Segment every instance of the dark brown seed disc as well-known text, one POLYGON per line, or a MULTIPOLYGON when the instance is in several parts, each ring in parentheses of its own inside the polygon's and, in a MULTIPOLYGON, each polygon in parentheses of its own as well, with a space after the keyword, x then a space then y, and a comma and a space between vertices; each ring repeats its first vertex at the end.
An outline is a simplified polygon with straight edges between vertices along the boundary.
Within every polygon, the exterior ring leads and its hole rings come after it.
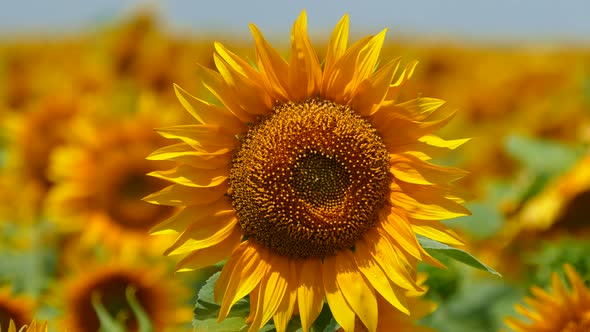
POLYGON ((356 241, 376 223, 377 213, 382 206, 389 191, 389 177, 388 154, 380 136, 370 123, 347 107, 323 100, 311 99, 301 103, 286 103, 275 106, 272 113, 252 126, 242 139, 242 143, 232 161, 230 173, 230 197, 241 227, 249 239, 266 246, 273 252, 294 258, 323 257, 334 254, 343 249, 353 247, 356 241))

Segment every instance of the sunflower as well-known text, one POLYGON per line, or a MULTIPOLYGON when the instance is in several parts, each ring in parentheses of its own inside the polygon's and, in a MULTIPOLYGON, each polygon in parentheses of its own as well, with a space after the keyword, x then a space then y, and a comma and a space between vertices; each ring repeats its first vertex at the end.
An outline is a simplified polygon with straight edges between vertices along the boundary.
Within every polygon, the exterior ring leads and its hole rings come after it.
POLYGON ((100 321, 93 304, 98 300, 110 315, 126 326, 126 330, 131 331, 137 330, 138 322, 130 306, 126 296, 129 288, 134 289, 137 302, 149 318, 155 331, 167 330, 184 322, 191 317, 191 310, 182 303, 185 291, 179 284, 171 280, 162 266, 147 266, 126 259, 125 261, 114 260, 106 264, 95 264, 91 267, 85 266, 85 270, 79 271, 63 284, 63 294, 58 297, 63 299, 64 316, 62 322, 66 330, 75 332, 82 331, 99 331, 100 321))
POLYGON ((144 175, 148 172, 161 169, 163 165, 145 159, 149 152, 164 145, 164 140, 153 131, 153 127, 161 124, 167 120, 154 117, 150 110, 156 107, 154 98, 140 99, 140 111, 133 115, 101 116, 87 117, 77 122, 76 132, 72 133, 70 139, 54 153, 49 170, 50 179, 55 183, 47 198, 46 206, 48 214, 59 225, 64 232, 82 232, 82 242, 90 244, 105 243, 112 249, 127 251, 143 247, 161 252, 164 247, 158 246, 159 240, 145 234, 151 227, 170 216, 174 208, 152 205, 140 200, 148 193, 165 187, 165 181, 144 175))
POLYGON ((32 214, 38 213, 48 191, 54 183, 47 177, 47 171, 51 155, 56 148, 64 143, 71 124, 81 111, 84 106, 82 101, 73 97, 70 93, 58 93, 42 99, 35 103, 25 112, 8 117, 2 129, 8 132, 7 138, 10 139, 7 151, 8 158, 6 167, 20 188, 16 194, 24 197, 16 205, 24 205, 23 209, 28 210, 32 214))
POLYGON ((538 239, 553 239, 565 236, 572 236, 578 238, 586 238, 590 234, 590 230, 586 222, 590 216, 590 209, 587 203, 590 198, 590 157, 586 156, 581 159, 566 173, 552 180, 549 184, 545 186, 544 190, 526 202, 503 231, 500 242, 504 247, 529 248, 539 243, 538 239))
POLYGON ((550 186, 539 195, 531 200, 523 209, 519 221, 524 231, 535 231, 539 233, 556 233, 583 234, 587 235, 590 230, 587 226, 586 222, 590 217, 590 208, 587 203, 590 198, 590 156, 586 156, 579 161, 572 169, 558 179, 550 186))
POLYGON ((4 287, 0 289, 0 326, 8 326, 12 320, 18 327, 28 324, 32 319, 34 311, 34 304, 32 300, 23 296, 13 296, 10 288, 4 287))
MULTIPOLYGON (((104 36, 108 43, 105 47, 107 51, 106 57, 110 62, 112 74, 121 81, 130 81, 144 90, 149 90, 163 98, 168 97, 171 101, 175 96, 169 88, 174 81, 180 81, 190 85, 194 82, 194 78, 188 75, 189 71, 185 69, 194 64, 194 60, 188 57, 189 42, 165 34, 156 13, 149 9, 145 9, 136 13, 125 22, 121 22, 108 34, 104 36)), ((194 48, 198 54, 210 54, 211 46, 194 48)))
POLYGON ((416 233, 453 245, 461 245, 460 239, 438 221, 468 214, 459 197, 453 196, 451 182, 465 175, 462 170, 430 164, 428 153, 457 147, 467 140, 447 141, 431 133, 451 120, 452 114, 433 118, 431 114, 443 104, 441 100, 423 97, 399 103, 395 97, 413 72, 417 62, 411 62, 391 84, 401 60, 395 59, 375 71, 386 31, 364 38, 347 49, 349 19, 346 14, 338 23, 331 37, 323 68, 308 38, 306 13, 302 12, 293 27, 290 63, 286 61, 267 42, 256 26, 250 26, 255 41, 256 68, 218 43, 214 44, 214 60, 219 73, 199 66, 198 71, 203 87, 195 97, 176 86, 177 97, 198 124, 158 129, 161 135, 181 142, 153 152, 148 159, 179 161, 179 165, 171 170, 152 172, 154 176, 174 183, 144 199, 151 203, 183 207, 181 211, 153 229, 153 234, 180 232, 176 242, 167 250, 166 254, 188 254, 177 265, 178 270, 199 269, 229 257, 215 286, 215 300, 222 302, 218 320, 224 320, 235 301, 249 294, 252 305, 250 331, 256 331, 273 317, 277 331, 284 331, 295 309, 299 312, 304 331, 308 331, 326 300, 337 322, 347 331, 354 331, 357 324, 375 332, 380 315, 387 312, 379 302, 380 297, 397 310, 409 314, 405 291, 422 291, 416 280, 416 263, 421 261, 440 266, 418 243, 416 233))
POLYGON ((578 274, 568 263, 564 267, 571 289, 569 290, 564 282, 559 278, 557 273, 553 273, 551 285, 552 291, 548 292, 536 286, 531 288, 534 297, 524 299, 531 308, 527 308, 519 304, 515 306, 517 312, 526 317, 525 321, 512 317, 505 320, 507 325, 516 332, 525 332, 529 331, 540 332, 581 332, 590 330, 590 291, 586 286, 583 279, 578 274))

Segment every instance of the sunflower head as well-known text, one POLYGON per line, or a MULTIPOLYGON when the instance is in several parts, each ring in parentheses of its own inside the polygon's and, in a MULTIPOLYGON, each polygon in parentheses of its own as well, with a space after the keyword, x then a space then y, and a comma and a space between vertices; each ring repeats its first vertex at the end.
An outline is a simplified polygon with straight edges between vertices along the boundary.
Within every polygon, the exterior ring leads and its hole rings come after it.
POLYGON ((398 74, 400 59, 395 59, 378 68, 379 53, 385 39, 386 30, 362 39, 348 48, 348 15, 342 18, 332 34, 322 66, 307 34, 307 19, 304 11, 295 22, 291 36, 291 57, 287 62, 265 39, 256 26, 250 26, 255 42, 255 67, 220 44, 215 42, 214 62, 218 71, 197 67, 202 86, 194 96, 176 86, 177 98, 198 123, 159 129, 160 134, 178 142, 151 154, 149 160, 174 160, 180 164, 171 170, 152 172, 153 176, 170 181, 171 185, 145 198, 148 202, 181 207, 176 215, 153 228, 153 233, 175 233, 179 236, 166 254, 188 254, 178 264, 179 270, 198 269, 229 257, 215 285, 215 299, 221 303, 219 319, 225 318, 235 301, 249 294, 251 304, 250 331, 257 330, 273 317, 277 331, 284 331, 297 306, 304 331, 308 331, 326 299, 336 320, 347 331, 354 331, 356 324, 375 332, 380 312, 387 312, 384 305, 409 315, 406 292, 424 293, 416 281, 416 265, 419 260, 440 266, 417 242, 416 233, 446 243, 460 245, 458 237, 438 221, 469 214, 453 191, 453 181, 466 175, 462 170, 430 164, 430 153, 456 148, 467 140, 447 141, 431 133, 451 120, 453 113, 435 115, 444 102, 436 99, 420 97, 403 103, 396 100, 401 88, 412 75, 417 62, 411 62, 398 74))
POLYGON ((22 195, 25 202, 21 204, 34 211, 32 214, 38 213, 46 194, 54 184, 47 174, 52 154, 56 148, 65 143, 72 121, 81 113, 83 102, 67 93, 60 93, 37 101, 25 112, 8 117, 5 125, 2 129, 9 132, 8 138, 12 140, 7 152, 10 157, 7 163, 7 169, 11 172, 11 176, 19 181, 23 191, 22 195))
POLYGON ((539 287, 535 286, 530 289, 534 297, 525 298, 528 308, 519 304, 515 306, 516 311, 524 317, 523 319, 511 318, 506 318, 506 324, 515 332, 551 331, 572 332, 581 332, 590 330, 590 291, 581 277, 569 264, 565 264, 564 269, 569 281, 569 290, 565 282, 560 279, 557 273, 553 273, 551 283, 551 291, 547 291, 539 287))
POLYGON ((153 127, 173 120, 155 115, 151 110, 160 106, 147 96, 138 100, 138 111, 132 114, 119 115, 115 117, 96 113, 78 121, 77 131, 52 156, 49 174, 55 185, 49 193, 46 204, 47 211, 63 232, 82 232, 83 242, 88 244, 104 243, 114 249, 128 249, 142 247, 143 241, 150 241, 151 246, 145 246, 147 250, 162 251, 162 246, 157 246, 157 239, 148 237, 146 233, 151 227, 170 216, 175 208, 148 204, 140 199, 148 193, 166 187, 166 181, 145 175, 148 173, 174 164, 165 165, 144 159, 149 153, 165 144, 165 140, 154 132, 153 127))
POLYGON ((183 289, 177 284, 167 280, 161 266, 149 267, 137 264, 131 265, 127 262, 119 262, 106 265, 97 265, 90 269, 86 267, 86 271, 80 271, 66 282, 63 296, 64 300, 65 317, 64 324, 68 331, 98 331, 101 325, 96 306, 99 305, 105 308, 109 315, 113 317, 130 331, 135 331, 138 327, 138 321, 129 301, 128 292, 133 291, 136 301, 150 320, 155 330, 160 330, 178 323, 179 318, 188 318, 186 314, 189 310, 183 306, 183 289))
POLYGON ((590 157, 586 156, 582 158, 568 171, 563 174, 552 179, 539 194, 526 201, 503 230, 501 237, 501 241, 507 250, 514 251, 534 247, 539 244, 541 240, 557 239, 567 237, 586 239, 590 231, 586 221, 590 218, 590 209, 588 205, 590 198, 590 157))

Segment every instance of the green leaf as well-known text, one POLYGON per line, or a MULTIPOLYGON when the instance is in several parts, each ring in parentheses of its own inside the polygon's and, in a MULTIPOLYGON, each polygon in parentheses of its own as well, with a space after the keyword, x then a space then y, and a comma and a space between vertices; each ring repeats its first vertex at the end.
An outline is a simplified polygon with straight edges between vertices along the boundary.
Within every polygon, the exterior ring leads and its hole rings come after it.
POLYGON ((246 299, 240 299, 232 308, 227 318, 220 322, 217 322, 220 306, 214 300, 213 292, 215 283, 219 277, 220 272, 215 272, 198 291, 194 312, 193 327, 195 332, 203 331, 220 332, 232 332, 246 330, 249 328, 244 319, 249 315, 249 301, 246 299))
POLYGON ((91 302, 98 317, 100 324, 100 332, 125 332, 125 328, 121 326, 119 322, 111 316, 104 306, 101 301, 101 296, 98 292, 94 292, 91 297, 91 302))
POLYGON ((329 308, 328 304, 324 304, 324 305, 320 314, 312 326, 310 330, 312 332, 334 332, 340 328, 339 324, 336 322, 329 308))
POLYGON ((153 327, 151 321, 149 317, 138 302, 136 295, 135 296, 136 290, 132 287, 127 287, 125 292, 126 298, 135 316, 138 323, 138 332, 154 332, 153 327))
POLYGON ((217 318, 210 318, 201 320, 195 318, 193 321, 193 331, 198 332, 214 331, 217 332, 230 332, 241 331, 245 329, 247 330, 248 325, 245 322, 244 317, 228 317, 220 323, 217 322, 217 318))
POLYGON ((455 248, 431 239, 418 235, 417 237, 420 244, 424 249, 434 256, 443 255, 448 256, 448 257, 461 262, 475 268, 486 271, 494 275, 501 277, 499 273, 490 267, 480 261, 469 253, 463 250, 455 248))

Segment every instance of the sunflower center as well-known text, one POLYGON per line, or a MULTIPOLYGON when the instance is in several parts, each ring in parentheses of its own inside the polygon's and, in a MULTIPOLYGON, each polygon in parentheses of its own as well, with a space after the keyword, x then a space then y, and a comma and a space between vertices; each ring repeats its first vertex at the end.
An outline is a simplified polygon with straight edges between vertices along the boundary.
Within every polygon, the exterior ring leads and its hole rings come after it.
POLYGON ((311 99, 304 102, 277 104, 270 115, 261 119, 241 138, 242 142, 232 161, 230 172, 230 197, 241 227, 248 238, 270 248, 273 252, 294 258, 323 257, 334 254, 343 249, 352 248, 357 240, 376 223, 377 213, 383 205, 389 186, 388 154, 380 136, 369 123, 349 108, 326 100, 311 99))
POLYGON ((316 207, 337 207, 339 202, 343 200, 347 189, 350 185, 350 180, 351 176, 346 167, 336 160, 331 156, 312 151, 299 155, 293 169, 293 174, 291 184, 294 191, 297 195, 297 197, 316 207))

